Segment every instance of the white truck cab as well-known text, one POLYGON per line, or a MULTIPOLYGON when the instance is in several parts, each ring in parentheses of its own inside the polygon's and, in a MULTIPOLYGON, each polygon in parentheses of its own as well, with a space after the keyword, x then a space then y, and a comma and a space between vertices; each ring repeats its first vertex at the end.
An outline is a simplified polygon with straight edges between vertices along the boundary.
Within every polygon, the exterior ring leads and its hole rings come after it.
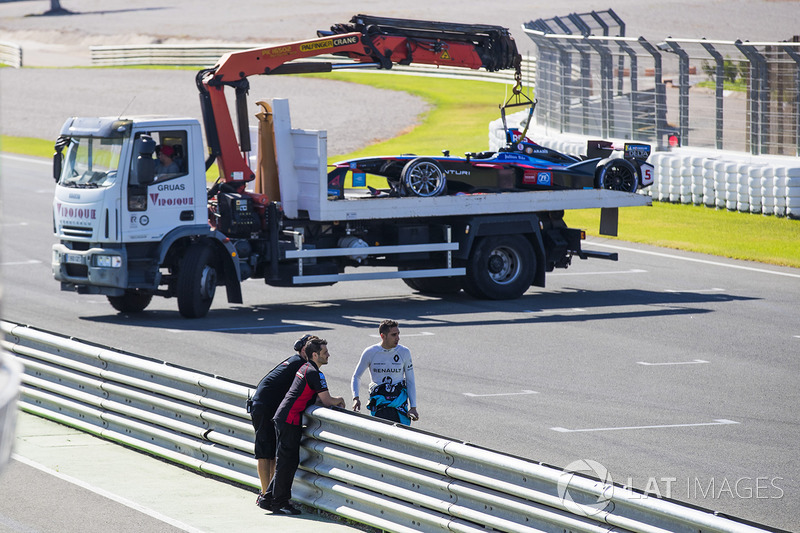
POLYGON ((132 243, 163 243, 184 228, 194 233, 208 231, 204 157, 200 122, 192 118, 116 117, 86 118, 72 117, 65 122, 56 146, 54 172, 57 182, 53 206, 54 231, 61 241, 53 246, 53 272, 56 279, 67 284, 77 283, 85 287, 106 288, 95 292, 119 296, 130 286, 126 268, 120 268, 128 262, 132 243))

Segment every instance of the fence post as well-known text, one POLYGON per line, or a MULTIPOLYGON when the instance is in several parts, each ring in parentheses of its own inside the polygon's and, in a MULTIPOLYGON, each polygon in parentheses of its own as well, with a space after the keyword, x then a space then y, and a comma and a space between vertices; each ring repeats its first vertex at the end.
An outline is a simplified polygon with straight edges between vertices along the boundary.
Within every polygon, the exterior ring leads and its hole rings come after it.
POLYGON ((768 129, 768 106, 766 60, 753 46, 744 44, 741 40, 736 40, 735 45, 750 62, 751 66, 750 76, 751 88, 751 94, 749 100, 752 120, 751 125, 751 153, 755 155, 767 153, 768 129))
POLYGON ((689 140, 688 134, 689 128, 689 57, 686 51, 683 50, 677 42, 668 39, 666 42, 679 57, 679 128, 681 141, 682 145, 689 145, 689 140))
POLYGON ((612 121, 611 112, 613 96, 613 58, 607 47, 600 43, 587 39, 584 40, 599 53, 601 68, 600 67, 601 81, 601 136, 608 137, 612 135, 612 121))
POLYGON ((701 44, 714 59, 716 63, 715 76, 715 105, 716 123, 715 127, 716 149, 723 149, 723 102, 724 80, 724 61, 723 57, 710 43, 702 42, 701 44))
POLYGON ((791 59, 796 62, 795 85, 795 99, 794 104, 795 126, 795 155, 800 156, 800 96, 797 94, 800 89, 800 55, 791 46, 783 46, 782 48, 791 59))
POLYGON ((655 100, 655 130, 656 140, 659 150, 664 150, 666 147, 663 142, 666 135, 666 111, 667 107, 665 87, 663 81, 663 72, 661 52, 643 37, 640 37, 638 41, 641 46, 653 57, 654 65, 654 76, 655 88, 654 92, 655 100))

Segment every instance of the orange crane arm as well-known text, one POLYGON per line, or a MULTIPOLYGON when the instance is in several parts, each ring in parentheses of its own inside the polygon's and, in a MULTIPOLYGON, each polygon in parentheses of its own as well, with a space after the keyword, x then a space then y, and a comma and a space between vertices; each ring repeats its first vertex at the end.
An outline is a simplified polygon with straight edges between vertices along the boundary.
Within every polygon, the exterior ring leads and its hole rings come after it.
POLYGON ((318 38, 225 54, 214 67, 199 72, 196 81, 199 90, 209 152, 208 168, 216 158, 223 182, 246 182, 255 179, 244 154, 250 147, 246 94, 249 89, 248 76, 319 72, 325 72, 345 68, 365 68, 390 69, 393 64, 421 63, 478 69, 482 67, 491 71, 514 67, 519 68, 518 53, 513 39, 507 29, 498 26, 461 24, 386 18, 358 14, 347 24, 336 24, 330 31, 318 32, 318 38), (238 143, 225 95, 226 85, 236 90, 236 109, 239 128, 238 143), (345 63, 311 62, 300 60, 329 53, 351 60, 345 63))

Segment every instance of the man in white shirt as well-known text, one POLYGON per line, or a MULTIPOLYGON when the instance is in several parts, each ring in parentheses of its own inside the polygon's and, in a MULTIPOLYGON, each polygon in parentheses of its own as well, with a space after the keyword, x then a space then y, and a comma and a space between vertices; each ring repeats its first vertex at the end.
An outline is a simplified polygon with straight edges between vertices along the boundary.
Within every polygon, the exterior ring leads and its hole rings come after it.
POLYGON ((404 346, 399 344, 399 324, 393 320, 383 320, 379 327, 381 343, 370 346, 363 351, 352 378, 353 410, 358 412, 362 406, 359 396, 359 381, 362 374, 369 368, 371 380, 369 388, 370 398, 367 406, 373 416, 408 425, 412 419, 417 421, 419 417, 416 406, 416 391, 413 367, 410 351, 404 346))

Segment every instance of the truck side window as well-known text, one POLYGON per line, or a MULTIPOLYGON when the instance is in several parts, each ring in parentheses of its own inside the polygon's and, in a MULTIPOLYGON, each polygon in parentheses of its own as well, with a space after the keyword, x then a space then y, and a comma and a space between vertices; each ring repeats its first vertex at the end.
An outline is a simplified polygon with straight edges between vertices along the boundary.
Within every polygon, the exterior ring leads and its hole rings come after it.
POLYGON ((151 134, 157 143, 155 154, 156 159, 155 168, 156 182, 162 182, 186 175, 189 171, 187 154, 184 152, 187 145, 187 132, 182 130, 174 130, 176 131, 153 132, 151 134))

